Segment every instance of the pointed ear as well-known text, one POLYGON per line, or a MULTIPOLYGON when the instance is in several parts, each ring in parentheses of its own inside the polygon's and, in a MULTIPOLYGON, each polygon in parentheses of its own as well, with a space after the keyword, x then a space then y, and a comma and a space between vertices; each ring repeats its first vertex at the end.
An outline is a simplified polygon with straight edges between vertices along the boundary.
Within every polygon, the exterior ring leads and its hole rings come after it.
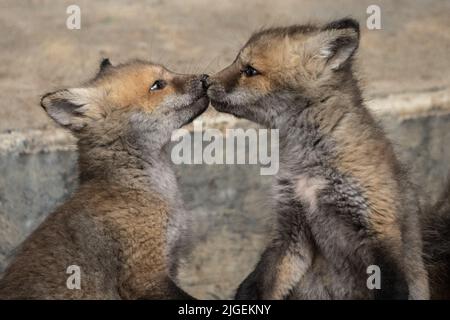
POLYGON ((99 69, 99 74, 106 72, 108 70, 113 67, 113 66, 110 61, 109 58, 105 58, 101 61, 99 69))
POLYGON ((314 55, 318 55, 320 58, 325 59, 326 66, 332 70, 338 70, 350 62, 359 45, 359 39, 360 35, 359 28, 359 24, 356 20, 348 18, 334 21, 326 25, 320 30, 319 34, 309 39, 312 44, 312 46, 316 51, 314 55))
POLYGON ((61 125, 69 128, 73 130, 80 130, 89 122, 105 117, 100 106, 101 105, 100 96, 98 90, 94 88, 71 88, 45 94, 41 99, 41 105, 51 118, 52 118, 61 125))

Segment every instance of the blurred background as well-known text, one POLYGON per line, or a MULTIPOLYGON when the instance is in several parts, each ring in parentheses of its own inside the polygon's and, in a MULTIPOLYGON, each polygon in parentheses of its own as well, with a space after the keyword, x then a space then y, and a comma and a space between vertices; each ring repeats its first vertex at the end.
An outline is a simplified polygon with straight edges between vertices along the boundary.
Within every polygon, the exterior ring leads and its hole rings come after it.
MULTIPOLYGON (((43 218, 70 195, 77 185, 77 150, 69 133, 53 124, 39 106, 40 95, 56 89, 76 85, 95 75, 101 58, 108 56, 114 65, 137 57, 161 63, 178 72, 214 73, 233 61, 237 52, 254 30, 264 27, 319 21, 323 22, 350 15, 360 21, 362 37, 356 65, 368 106, 382 123, 421 192, 421 201, 425 203, 435 199, 443 185, 450 167, 450 0, 406 1, 344 0, 215 1, 199 0, 87 1, 1 0, 0 8, 0 275, 20 242, 41 222, 43 218), (67 6, 77 4, 81 10, 81 27, 78 31, 66 28, 67 6), (381 29, 369 30, 366 26, 368 5, 377 5, 381 11, 381 29)), ((191 231, 195 246, 185 260, 181 278, 184 289, 198 298, 230 298, 237 286, 253 267, 266 241, 271 225, 268 199, 271 177, 260 176, 257 165, 185 165, 176 167, 184 200, 194 221, 191 231)), ((201 117, 209 128, 245 128, 254 125, 210 110, 201 117)))

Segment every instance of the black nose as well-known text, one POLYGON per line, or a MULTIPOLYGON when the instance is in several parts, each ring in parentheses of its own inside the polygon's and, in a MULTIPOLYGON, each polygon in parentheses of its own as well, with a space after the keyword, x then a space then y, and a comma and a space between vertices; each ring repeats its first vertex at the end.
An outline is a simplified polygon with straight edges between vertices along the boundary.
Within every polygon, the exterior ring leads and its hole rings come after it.
POLYGON ((202 74, 200 77, 200 81, 201 79, 203 89, 205 89, 206 90, 209 86, 209 80, 208 82, 209 76, 206 74, 202 74))

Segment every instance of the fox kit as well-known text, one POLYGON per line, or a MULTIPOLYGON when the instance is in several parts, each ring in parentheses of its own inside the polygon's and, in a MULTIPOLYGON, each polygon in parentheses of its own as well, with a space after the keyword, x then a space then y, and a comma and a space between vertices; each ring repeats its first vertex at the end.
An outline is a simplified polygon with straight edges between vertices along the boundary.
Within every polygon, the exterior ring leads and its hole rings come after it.
POLYGON ((253 35, 242 49, 233 64, 208 79, 208 94, 214 107, 219 111, 229 113, 280 130, 280 169, 276 178, 274 209, 277 215, 275 235, 253 271, 240 286, 237 293, 237 299, 408 299, 425 299, 429 297, 427 277, 422 258, 422 241, 420 236, 418 204, 414 193, 394 153, 392 146, 363 104, 360 90, 352 71, 352 58, 359 44, 359 24, 351 19, 343 19, 324 25, 301 25, 263 30, 253 35), (368 278, 377 267, 381 271, 381 288, 368 289, 368 278))
POLYGON ((62 90, 47 94, 42 99, 41 104, 50 117, 63 126, 71 130, 78 139, 80 186, 73 196, 46 219, 24 243, 0 282, 0 299, 133 299, 137 298, 154 299, 180 299, 190 297, 176 286, 177 258, 187 221, 178 192, 175 177, 162 150, 163 146, 169 141, 172 131, 188 123, 206 109, 208 105, 204 84, 205 76, 182 75, 174 73, 159 65, 138 61, 113 67, 107 59, 102 62, 100 71, 96 77, 81 87, 62 90), (74 287, 78 283, 69 276, 79 276, 79 285, 74 287))

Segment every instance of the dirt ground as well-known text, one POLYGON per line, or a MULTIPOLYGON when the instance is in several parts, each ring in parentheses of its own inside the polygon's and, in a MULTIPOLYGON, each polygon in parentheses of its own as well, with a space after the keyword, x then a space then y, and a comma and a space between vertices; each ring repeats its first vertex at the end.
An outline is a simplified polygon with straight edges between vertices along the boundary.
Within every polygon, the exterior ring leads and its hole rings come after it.
POLYGON ((404 92, 434 90, 450 85, 450 0, 422 1, 418 0, 394 1, 352 0, 336 1, 332 0, 228 1, 194 0, 98 1, 2 0, 0 4, 0 93, 0 131, 43 127, 51 123, 38 105, 39 95, 60 87, 76 85, 94 74, 102 57, 110 57, 114 64, 134 58, 150 59, 162 63, 178 72, 215 72, 233 60, 239 48, 253 31, 265 26, 284 25, 351 16, 360 20, 362 27, 362 40, 359 57, 359 69, 369 97, 395 92, 404 92), (367 16, 366 10, 369 4, 378 4, 381 9, 381 30, 369 30, 365 27, 367 16), (77 4, 81 9, 81 30, 66 29, 66 7, 71 4, 77 4))

